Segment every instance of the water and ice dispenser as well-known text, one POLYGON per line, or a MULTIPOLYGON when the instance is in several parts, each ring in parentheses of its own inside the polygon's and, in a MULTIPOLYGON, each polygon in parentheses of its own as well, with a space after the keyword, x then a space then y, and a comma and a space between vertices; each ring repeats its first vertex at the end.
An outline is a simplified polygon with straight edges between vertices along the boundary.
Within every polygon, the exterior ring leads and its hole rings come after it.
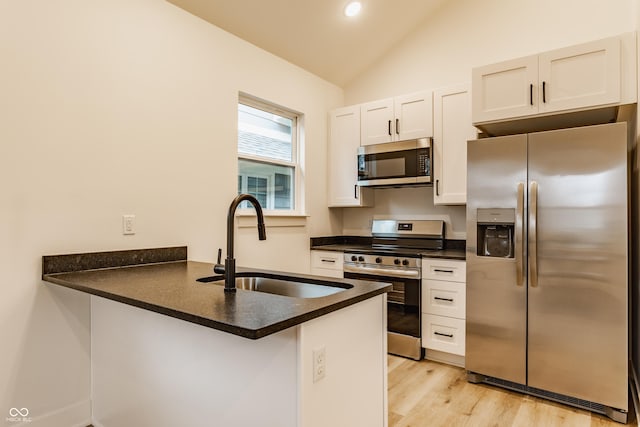
POLYGON ((492 209, 483 209, 477 209, 477 255, 489 257, 514 258, 514 241, 515 209, 506 208, 492 209))

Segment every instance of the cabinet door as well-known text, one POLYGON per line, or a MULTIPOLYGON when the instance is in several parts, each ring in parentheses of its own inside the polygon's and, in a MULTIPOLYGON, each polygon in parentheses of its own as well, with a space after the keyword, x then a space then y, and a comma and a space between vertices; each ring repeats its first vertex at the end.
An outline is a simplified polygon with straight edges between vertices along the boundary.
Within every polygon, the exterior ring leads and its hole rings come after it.
POLYGON ((329 132, 328 155, 328 203, 329 207, 354 206, 364 206, 369 205, 370 189, 362 189, 357 186, 357 150, 360 144, 360 106, 351 106, 334 110, 329 113, 329 132))
POLYGON ((398 141, 428 137, 433 137, 432 111, 432 91, 422 91, 416 93, 400 96, 394 98, 394 106, 395 120, 392 124, 393 138, 398 141))
POLYGON ((393 140, 394 115, 394 107, 393 98, 389 98, 366 103, 361 105, 361 137, 360 141, 361 145, 369 145, 390 142, 393 140))
POLYGON ((539 55, 539 112, 548 112, 601 105, 620 102, 621 92, 621 74, 620 37, 614 37, 543 53, 539 55))
POLYGON ((533 114, 538 112, 537 100, 538 64, 538 56, 534 55, 472 69, 472 83, 473 87, 472 106, 472 112, 473 124, 533 114))
POLYGON ((471 91, 469 85, 465 84, 440 90, 434 91, 434 141, 433 146, 434 164, 434 205, 453 205, 466 203, 466 150, 467 140, 476 139, 477 135, 475 128, 471 125, 471 91))

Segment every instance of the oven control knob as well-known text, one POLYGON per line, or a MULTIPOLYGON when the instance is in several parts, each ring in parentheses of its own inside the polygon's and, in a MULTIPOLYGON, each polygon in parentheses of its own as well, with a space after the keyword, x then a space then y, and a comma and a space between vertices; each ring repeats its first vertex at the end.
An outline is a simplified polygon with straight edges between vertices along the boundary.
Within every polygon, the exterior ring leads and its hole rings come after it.
POLYGON ((355 262, 356 260, 357 262, 357 258, 354 254, 352 257, 351 255, 351 261, 355 262))
POLYGON ((395 259, 394 262, 395 265, 399 265, 400 263, 400 259, 395 259))
POLYGON ((364 262, 365 260, 363 256, 359 256, 358 259, 359 262, 364 262))
POLYGON ((402 261, 402 265, 405 266, 407 266, 409 263, 409 261, 405 259, 405 260, 402 261))
POLYGON ((382 263, 382 259, 381 257, 377 257, 375 260, 376 263, 382 263))

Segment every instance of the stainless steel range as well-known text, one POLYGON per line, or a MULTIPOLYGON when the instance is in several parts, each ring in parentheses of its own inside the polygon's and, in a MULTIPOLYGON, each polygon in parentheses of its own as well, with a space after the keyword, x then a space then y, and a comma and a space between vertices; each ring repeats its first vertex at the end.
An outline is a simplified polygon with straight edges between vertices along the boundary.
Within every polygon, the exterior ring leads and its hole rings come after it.
POLYGON ((421 255, 430 250, 439 250, 444 248, 444 222, 440 220, 374 220, 372 226, 372 248, 355 252, 345 252, 344 257, 344 277, 349 278, 382 281, 392 283, 393 289, 388 294, 388 352, 394 354, 418 360, 422 359, 420 306, 421 300, 421 255))

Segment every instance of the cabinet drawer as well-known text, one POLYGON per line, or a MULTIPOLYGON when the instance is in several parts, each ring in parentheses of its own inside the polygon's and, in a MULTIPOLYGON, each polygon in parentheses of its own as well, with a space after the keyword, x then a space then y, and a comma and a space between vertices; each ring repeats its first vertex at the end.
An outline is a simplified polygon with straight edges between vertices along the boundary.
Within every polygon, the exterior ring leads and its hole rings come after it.
POLYGON ((311 253, 311 270, 318 268, 323 269, 338 270, 341 272, 339 277, 342 277, 343 261, 343 252, 325 251, 320 251, 313 250, 311 253))
POLYGON ((422 312, 427 314, 447 316, 461 319, 465 318, 466 307, 465 298, 466 284, 461 282, 451 282, 436 280, 428 280, 423 280, 422 305, 422 312))
POLYGON ((459 282, 466 282, 466 261, 428 258, 422 260, 422 275, 423 279, 430 279, 459 282))
POLYGON ((451 318, 443 316, 439 316, 424 314, 422 316, 422 346, 426 348, 464 356, 465 352, 465 320, 451 318))

